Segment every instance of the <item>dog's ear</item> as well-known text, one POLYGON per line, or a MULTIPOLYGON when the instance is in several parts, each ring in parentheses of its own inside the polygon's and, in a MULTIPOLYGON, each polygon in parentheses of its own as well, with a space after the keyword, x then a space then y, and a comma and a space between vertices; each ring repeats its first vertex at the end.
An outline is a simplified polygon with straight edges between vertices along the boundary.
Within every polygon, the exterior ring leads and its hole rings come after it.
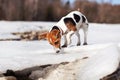
POLYGON ((47 38, 48 42, 52 45, 51 39, 50 36, 50 32, 47 33, 47 38))
POLYGON ((46 38, 49 42, 49 31, 46 36, 46 38))
POLYGON ((46 36, 47 40, 48 39, 49 33, 49 31, 46 36))
POLYGON ((46 40, 48 35, 48 32, 46 32, 38 34, 38 38, 39 40, 43 39, 46 40))

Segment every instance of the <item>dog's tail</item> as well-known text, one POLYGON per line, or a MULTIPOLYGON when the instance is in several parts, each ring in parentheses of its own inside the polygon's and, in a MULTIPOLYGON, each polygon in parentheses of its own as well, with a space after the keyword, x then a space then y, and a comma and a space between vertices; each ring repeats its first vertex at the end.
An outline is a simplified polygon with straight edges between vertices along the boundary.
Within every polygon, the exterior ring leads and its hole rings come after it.
POLYGON ((79 8, 76 10, 80 12, 80 8, 79 8))

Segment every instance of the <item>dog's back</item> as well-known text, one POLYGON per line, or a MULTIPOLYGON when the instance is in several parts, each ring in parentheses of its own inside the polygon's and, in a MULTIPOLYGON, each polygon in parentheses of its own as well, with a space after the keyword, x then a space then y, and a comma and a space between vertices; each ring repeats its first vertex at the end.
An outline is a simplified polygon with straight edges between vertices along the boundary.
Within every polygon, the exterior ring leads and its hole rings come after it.
POLYGON ((65 16, 60 19, 62 20, 58 21, 59 22, 55 25, 59 27, 63 30, 64 34, 68 29, 68 28, 65 23, 65 20, 66 22, 70 20, 72 23, 73 25, 74 23, 78 31, 82 26, 81 26, 83 23, 88 24, 88 20, 87 19, 81 12, 77 11, 73 11, 71 12, 65 16))

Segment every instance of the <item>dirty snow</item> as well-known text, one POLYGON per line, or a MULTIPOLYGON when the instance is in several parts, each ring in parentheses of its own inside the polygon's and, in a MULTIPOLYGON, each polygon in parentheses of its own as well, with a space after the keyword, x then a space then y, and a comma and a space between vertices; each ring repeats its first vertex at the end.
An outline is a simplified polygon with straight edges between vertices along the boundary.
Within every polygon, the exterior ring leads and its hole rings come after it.
MULTIPOLYGON (((66 62, 66 61, 70 62, 74 61, 78 59, 81 59, 85 57, 87 57, 89 58, 84 61, 81 60, 81 63, 78 76, 78 80, 97 80, 105 76, 110 74, 116 70, 118 66, 120 59, 119 60, 120 54, 119 56, 120 52, 120 24, 104 24, 90 23, 89 27, 88 38, 88 44, 90 45, 84 46, 82 45, 78 47, 74 46, 76 42, 76 38, 74 35, 72 38, 72 44, 67 48, 63 49, 63 53, 61 54, 56 54, 54 51, 53 47, 46 41, 1 41, 0 44, 0 72, 4 72, 8 69, 17 70, 21 70, 26 68, 35 66, 40 65, 49 64, 53 64, 62 62, 66 62), (87 74, 87 78, 86 76, 87 74)), ((37 30, 49 29, 56 23, 54 22, 19 22, 21 21, 14 22, 4 21, 0 21, 0 38, 14 37, 12 36, 7 36, 12 34, 10 33, 13 32, 22 32, 26 31, 37 30)), ((81 30, 80 31, 81 36, 81 40, 83 43, 83 34, 81 30)))

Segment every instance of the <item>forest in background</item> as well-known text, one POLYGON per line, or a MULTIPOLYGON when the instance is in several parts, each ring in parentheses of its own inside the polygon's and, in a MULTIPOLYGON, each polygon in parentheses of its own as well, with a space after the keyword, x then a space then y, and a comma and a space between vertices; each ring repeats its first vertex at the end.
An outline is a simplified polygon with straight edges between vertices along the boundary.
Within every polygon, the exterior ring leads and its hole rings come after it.
POLYGON ((100 4, 94 1, 95 2, 92 2, 88 0, 75 0, 75 2, 71 5, 69 1, 69 0, 68 1, 64 3, 60 0, 0 0, 0 20, 18 21, 58 21, 61 17, 66 15, 67 14, 71 11, 76 10, 79 8, 82 13, 87 17, 89 22, 106 23, 120 23, 120 5, 113 5, 109 3, 104 3, 100 4))

